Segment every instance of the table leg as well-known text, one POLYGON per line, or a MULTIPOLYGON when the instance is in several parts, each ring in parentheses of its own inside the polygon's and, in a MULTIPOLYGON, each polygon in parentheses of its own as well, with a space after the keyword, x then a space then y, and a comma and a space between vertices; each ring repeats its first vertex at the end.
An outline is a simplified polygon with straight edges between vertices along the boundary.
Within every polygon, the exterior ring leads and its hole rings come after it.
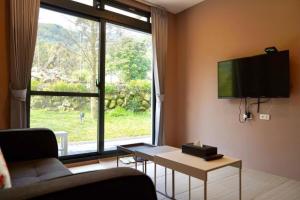
POLYGON ((64 145, 63 143, 64 147, 64 155, 67 155, 68 153, 68 138, 67 133, 64 137, 64 141, 63 139, 64 145))
POLYGON ((134 156, 135 160, 135 168, 137 171, 137 156, 134 156))
POLYGON ((167 196, 167 168, 165 166, 165 193, 167 196))
POLYGON ((118 149, 116 153, 117 155, 117 167, 119 167, 119 151, 118 149))
POLYGON ((242 198, 242 170, 240 166, 239 171, 239 200, 243 199, 242 198))
POLYGON ((205 180, 204 183, 204 200, 207 200, 207 180, 205 180))
POLYGON ((189 200, 191 200, 191 176, 189 176, 189 200))
POLYGON ((175 173, 173 169, 172 170, 172 199, 175 199, 175 173))
POLYGON ((154 183, 156 189, 156 163, 154 163, 154 183))

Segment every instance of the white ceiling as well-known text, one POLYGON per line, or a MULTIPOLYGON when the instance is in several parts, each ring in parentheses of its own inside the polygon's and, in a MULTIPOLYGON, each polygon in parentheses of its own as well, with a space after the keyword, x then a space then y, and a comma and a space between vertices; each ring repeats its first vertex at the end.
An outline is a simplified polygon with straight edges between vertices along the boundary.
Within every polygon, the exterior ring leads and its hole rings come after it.
POLYGON ((148 2, 153 4, 158 5, 165 8, 170 12, 176 14, 199 3, 205 1, 203 0, 145 0, 148 2))

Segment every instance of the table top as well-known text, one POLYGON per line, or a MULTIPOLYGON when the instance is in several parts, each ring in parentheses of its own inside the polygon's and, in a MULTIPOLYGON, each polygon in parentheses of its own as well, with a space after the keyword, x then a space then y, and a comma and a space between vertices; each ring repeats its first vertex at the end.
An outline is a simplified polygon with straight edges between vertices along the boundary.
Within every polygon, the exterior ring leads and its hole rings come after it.
POLYGON ((181 150, 176 150, 178 151, 173 151, 165 153, 157 154, 154 158, 154 162, 160 165, 185 173, 190 171, 192 173, 196 173, 200 171, 203 172, 208 172, 222 167, 229 166, 241 167, 241 160, 225 156, 222 158, 217 160, 207 161, 199 157, 194 156, 186 154, 181 152, 181 150))
POLYGON ((160 153, 165 153, 173 151, 177 151, 181 149, 179 149, 174 147, 168 146, 157 146, 152 148, 148 148, 140 149, 136 150, 136 156, 141 157, 145 159, 153 161, 155 155, 162 154, 160 153))
POLYGON ((121 145, 117 146, 117 149, 120 150, 130 153, 134 153, 139 150, 151 149, 157 147, 155 146, 150 144, 144 143, 134 143, 136 144, 121 145))

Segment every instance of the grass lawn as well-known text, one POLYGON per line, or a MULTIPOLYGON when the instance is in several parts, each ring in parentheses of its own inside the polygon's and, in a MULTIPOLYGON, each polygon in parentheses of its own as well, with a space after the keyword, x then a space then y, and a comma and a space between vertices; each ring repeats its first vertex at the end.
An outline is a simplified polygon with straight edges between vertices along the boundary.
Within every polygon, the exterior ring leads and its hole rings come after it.
MULTIPOLYGON (((93 141, 97 141, 97 120, 92 119, 90 112, 85 112, 85 115, 83 123, 80 123, 80 111, 49 111, 41 109, 37 110, 35 109, 31 109, 30 124, 31 128, 38 127, 50 128, 54 131, 65 131, 69 133, 68 139, 72 142, 93 141)), ((144 136, 151 136, 151 113, 149 112, 140 113, 126 112, 117 115, 110 111, 105 114, 105 140, 133 137, 144 136)))

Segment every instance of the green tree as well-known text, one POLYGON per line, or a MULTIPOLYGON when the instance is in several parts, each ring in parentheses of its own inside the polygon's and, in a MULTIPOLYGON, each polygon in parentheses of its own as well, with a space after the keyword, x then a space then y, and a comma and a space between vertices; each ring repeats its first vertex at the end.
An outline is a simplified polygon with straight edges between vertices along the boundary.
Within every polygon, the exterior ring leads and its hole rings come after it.
POLYGON ((106 73, 113 75, 118 75, 123 83, 127 82, 131 80, 142 80, 147 78, 147 74, 150 69, 151 65, 151 60, 148 53, 149 47, 149 41, 142 39, 138 39, 130 37, 122 37, 120 41, 117 41, 110 44, 107 49, 106 69, 106 73))

